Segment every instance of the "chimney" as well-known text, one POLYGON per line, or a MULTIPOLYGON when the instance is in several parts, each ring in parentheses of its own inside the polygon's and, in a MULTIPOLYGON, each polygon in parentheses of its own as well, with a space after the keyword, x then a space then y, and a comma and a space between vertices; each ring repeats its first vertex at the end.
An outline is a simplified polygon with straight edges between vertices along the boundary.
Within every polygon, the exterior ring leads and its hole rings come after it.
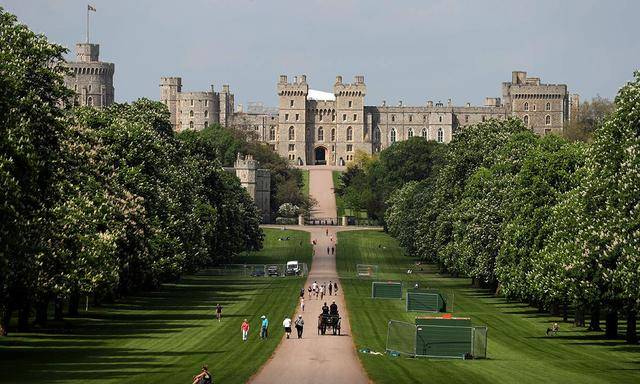
POLYGON ((466 107, 471 107, 471 103, 469 102, 467 102, 466 105, 466 107))
POLYGON ((383 100, 382 102, 382 106, 385 107, 386 105, 386 100, 383 100))
POLYGON ((280 75, 280 78, 279 83, 284 84, 288 83, 287 82, 287 75, 280 75))
POLYGON ((298 84, 298 76, 294 76, 294 81, 293 82, 294 84, 298 84))
POLYGON ((336 84, 342 84, 342 76, 338 75, 337 77, 336 75, 336 84))
POLYGON ((433 102, 432 100, 428 100, 427 103, 427 107, 433 107, 433 102))
POLYGON ((227 84, 223 85, 223 87, 222 92, 225 93, 229 93, 229 86, 230 85, 227 84))
POLYGON ((306 83, 306 75, 304 74, 300 76, 301 82, 302 83, 306 83))
POLYGON ((449 107, 452 106, 452 100, 450 97, 448 100, 448 104, 447 104, 449 107))
POLYGON ((399 100, 398 105, 400 107, 402 107, 403 103, 402 100, 399 100))
POLYGON ((213 84, 211 84, 211 92, 214 93, 215 93, 215 89, 213 84))

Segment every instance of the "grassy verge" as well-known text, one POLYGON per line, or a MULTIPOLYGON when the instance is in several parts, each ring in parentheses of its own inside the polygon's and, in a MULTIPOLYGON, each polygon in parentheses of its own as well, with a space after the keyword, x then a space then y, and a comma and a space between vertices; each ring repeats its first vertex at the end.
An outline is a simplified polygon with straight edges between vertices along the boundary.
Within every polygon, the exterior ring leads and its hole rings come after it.
MULTIPOLYGON (((185 277, 175 284, 166 284, 158 291, 136 295, 114 304, 81 312, 81 317, 68 320, 61 328, 0 338, 0 382, 95 383, 187 383, 203 363, 208 364, 216 382, 243 383, 269 358, 282 336, 280 325, 284 315, 293 313, 302 279, 294 277, 283 278, 224 276, 210 276, 205 273, 185 277), (259 340, 259 317, 263 314, 268 315, 272 325, 270 338, 265 341, 259 340), (241 339, 240 324, 244 318, 249 319, 251 326, 249 341, 243 343, 241 339), (223 305, 223 320, 219 324, 215 319, 214 308, 217 303, 223 305)), ((281 263, 292 260, 311 263, 311 250, 308 233, 266 229, 265 247, 262 251, 243 256, 239 262, 254 263, 281 263), (290 236, 290 241, 278 241, 279 237, 290 236)))
MULTIPOLYGON (((337 193, 335 194, 334 194, 336 202, 336 205, 338 217, 343 217, 344 215, 344 202, 341 196, 340 197, 337 193)), ((334 170, 332 174, 334 189, 337 189, 343 186, 342 182, 341 177, 342 172, 334 170)))
POLYGON ((301 170, 303 184, 301 193, 302 191, 303 196, 308 197, 309 195, 309 170, 301 170))
MULTIPOLYGON (((358 354, 370 378, 379 383, 504 383, 516 381, 520 384, 533 383, 622 383, 638 381, 640 346, 629 346, 622 340, 605 340, 600 333, 596 334, 560 322, 559 318, 540 313, 535 309, 520 303, 509 303, 482 290, 470 288, 470 280, 440 275, 426 266, 424 271, 415 271, 410 277, 411 282, 419 281, 421 286, 453 291, 455 298, 455 315, 471 317, 474 323, 488 325, 488 359, 471 361, 418 359, 358 354), (556 320, 560 325, 560 333, 554 337, 545 337, 545 329, 556 320)), ((380 232, 360 231, 338 233, 337 266, 347 301, 352 330, 358 349, 366 347, 376 351, 385 351, 387 323, 390 319, 412 322, 417 313, 406 313, 404 300, 371 300, 371 280, 354 279, 356 263, 377 264, 381 268, 377 280, 407 280, 406 270, 414 261, 403 254, 394 239, 380 232)))

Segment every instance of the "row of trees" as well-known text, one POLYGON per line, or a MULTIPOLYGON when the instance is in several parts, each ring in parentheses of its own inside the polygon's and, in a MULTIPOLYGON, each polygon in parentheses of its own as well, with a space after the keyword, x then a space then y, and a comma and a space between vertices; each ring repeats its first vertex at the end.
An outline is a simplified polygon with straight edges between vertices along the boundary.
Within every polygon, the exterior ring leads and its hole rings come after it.
POLYGON ((65 307, 71 315, 77 314, 81 297, 92 297, 96 300, 111 299, 137 290, 157 287, 162 282, 175 279, 182 273, 227 260, 242 251, 261 248, 263 235, 259 227, 261 214, 235 176, 222 170, 215 137, 203 134, 176 135, 172 129, 167 108, 162 104, 143 99, 130 104, 116 104, 102 111, 69 107, 71 93, 63 84, 65 49, 30 31, 13 16, 0 9, 0 172, 0 332, 5 335, 12 315, 17 310, 19 328, 27 328, 34 311, 37 323, 45 324, 50 303, 55 303, 55 319, 62 319, 65 307))
POLYGON ((565 322, 571 307, 575 312, 576 323, 584 325, 585 313, 590 315, 590 329, 599 330, 601 314, 606 316, 606 336, 616 338, 619 315, 627 318, 627 341, 636 343, 636 316, 640 301, 640 138, 640 73, 636 73, 634 80, 623 87, 615 100, 615 110, 596 128, 591 143, 575 142, 553 135, 538 137, 523 126, 520 120, 490 121, 462 129, 447 146, 443 165, 428 178, 407 183, 389 196, 386 214, 388 229, 410 253, 439 264, 450 273, 471 277, 476 284, 494 288, 497 294, 531 303, 542 309, 564 314, 565 322))

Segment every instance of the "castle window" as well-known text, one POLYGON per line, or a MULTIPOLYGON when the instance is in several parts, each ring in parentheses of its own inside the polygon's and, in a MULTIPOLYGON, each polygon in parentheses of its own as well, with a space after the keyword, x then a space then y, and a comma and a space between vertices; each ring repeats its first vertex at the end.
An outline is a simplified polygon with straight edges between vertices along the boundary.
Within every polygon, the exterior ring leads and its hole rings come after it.
POLYGON ((484 122, 485 121, 485 117, 484 114, 481 118, 481 121, 484 122))
POLYGON ((294 100, 290 100, 290 107, 294 107, 294 100))
POLYGON ((192 98, 190 101, 190 105, 193 106, 194 105, 194 101, 192 98))
POLYGON ((295 151, 295 144, 289 144, 288 146, 288 150, 291 151, 295 151))
POLYGON ((390 139, 391 143, 395 143, 396 141, 396 132, 395 128, 392 128, 390 134, 390 139))
POLYGON ((347 115, 345 114, 343 114, 342 120, 345 121, 347 120, 347 115))
POLYGON ((87 100, 87 105, 89 106, 93 106, 93 101, 92 97, 88 97, 87 100))
POLYGON ((299 121, 299 114, 295 114, 295 120, 298 121, 299 121))
POLYGON ((395 122, 395 115, 391 115, 391 121, 394 122, 395 122))
POLYGON ((275 131, 275 127, 273 126, 271 126, 269 132, 269 140, 275 140, 275 135, 276 137, 275 131))
POLYGON ((204 117, 207 118, 208 118, 208 112, 206 109, 204 112, 204 117))
POLYGON ((189 128, 192 129, 194 128, 194 123, 195 122, 191 121, 189 123, 189 128))
POLYGON ((439 122, 442 122, 443 118, 442 120, 442 116, 439 116, 439 122))
POLYGON ((353 139, 353 131, 352 127, 348 127, 347 130, 346 134, 347 138, 347 141, 352 141, 353 139))
POLYGON ((333 127, 331 130, 331 135, 330 137, 331 141, 335 141, 335 130, 333 127))
POLYGON ((205 99, 204 102, 204 106, 207 107, 208 105, 208 100, 205 99))
POLYGON ((524 115, 523 120, 523 121, 526 127, 527 126, 528 128, 529 124, 529 117, 528 115, 524 115))
POLYGON ((289 129, 288 134, 289 140, 295 140, 295 130, 293 126, 292 125, 289 129))
POLYGON ((353 117, 353 121, 357 121, 357 114, 354 114, 353 117))
POLYGON ((317 138, 319 141, 323 141, 324 139, 324 132, 322 127, 319 127, 318 130, 317 138))
POLYGON ((89 84, 88 89, 88 91, 91 91, 92 90, 92 86, 93 85, 89 84))
POLYGON ((536 111, 536 104, 533 104, 533 111, 536 111))
POLYGON ((347 144, 346 148, 347 152, 352 152, 353 150, 353 145, 351 144, 347 144))
POLYGON ((469 119, 469 116, 467 115, 465 115, 465 123, 468 123, 469 119))
POLYGON ((547 125, 551 125, 551 117, 550 115, 546 115, 545 120, 545 124, 547 125))
POLYGON ((414 135, 413 130, 414 129, 410 128, 408 130, 408 138, 412 138, 414 135))
POLYGON ((336 116, 334 112, 332 115, 332 121, 335 121, 336 120, 336 116))
POLYGON ((194 112, 192 109, 189 114, 190 117, 194 117, 194 112))
POLYGON ((381 134, 381 132, 378 126, 374 130, 374 139, 376 142, 380 142, 381 134))
POLYGON ((425 115, 423 115, 423 121, 425 121, 426 123, 427 117, 426 115, 425 115))
POLYGON ((319 121, 323 121, 323 113, 321 112, 319 112, 319 121))
POLYGON ((289 119, 289 114, 285 114, 285 121, 288 121, 289 119))
POLYGON ((412 122, 412 115, 409 115, 408 118, 409 122, 412 122))
POLYGON ((421 132, 421 136, 424 138, 427 138, 427 132, 426 128, 423 128, 421 132))
POLYGON ((204 123, 204 127, 207 128, 208 126, 208 121, 205 121, 204 123))
POLYGON ((546 111, 550 111, 551 109, 551 104, 548 102, 547 101, 545 108, 546 111))
POLYGON ((77 91, 77 84, 75 84, 74 87, 74 91, 78 92, 77 91))
POLYGON ((440 144, 441 143, 444 141, 443 134, 443 129, 441 128, 439 128, 437 132, 437 140, 440 144))
POLYGON ((351 108, 352 106, 352 101, 349 101, 348 103, 348 107, 351 108))
POLYGON ((529 111, 529 104, 530 103, 526 102, 524 104, 524 111, 529 111))

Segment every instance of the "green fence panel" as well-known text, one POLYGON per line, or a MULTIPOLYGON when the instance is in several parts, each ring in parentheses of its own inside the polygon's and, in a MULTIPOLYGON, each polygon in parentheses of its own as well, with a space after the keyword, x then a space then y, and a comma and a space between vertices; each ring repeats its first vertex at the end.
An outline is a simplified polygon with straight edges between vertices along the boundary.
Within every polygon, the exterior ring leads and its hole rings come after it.
POLYGON ((415 292, 407 292, 407 311, 437 312, 446 312, 446 299, 439 293, 415 292))
POLYGON ((416 355, 421 356, 449 358, 463 358, 468 354, 472 354, 472 336, 473 328, 469 327, 453 326, 418 325, 416 328, 416 355))
POLYGON ((402 283, 398 282, 372 282, 372 298, 383 298, 398 299, 402 299, 402 283))

